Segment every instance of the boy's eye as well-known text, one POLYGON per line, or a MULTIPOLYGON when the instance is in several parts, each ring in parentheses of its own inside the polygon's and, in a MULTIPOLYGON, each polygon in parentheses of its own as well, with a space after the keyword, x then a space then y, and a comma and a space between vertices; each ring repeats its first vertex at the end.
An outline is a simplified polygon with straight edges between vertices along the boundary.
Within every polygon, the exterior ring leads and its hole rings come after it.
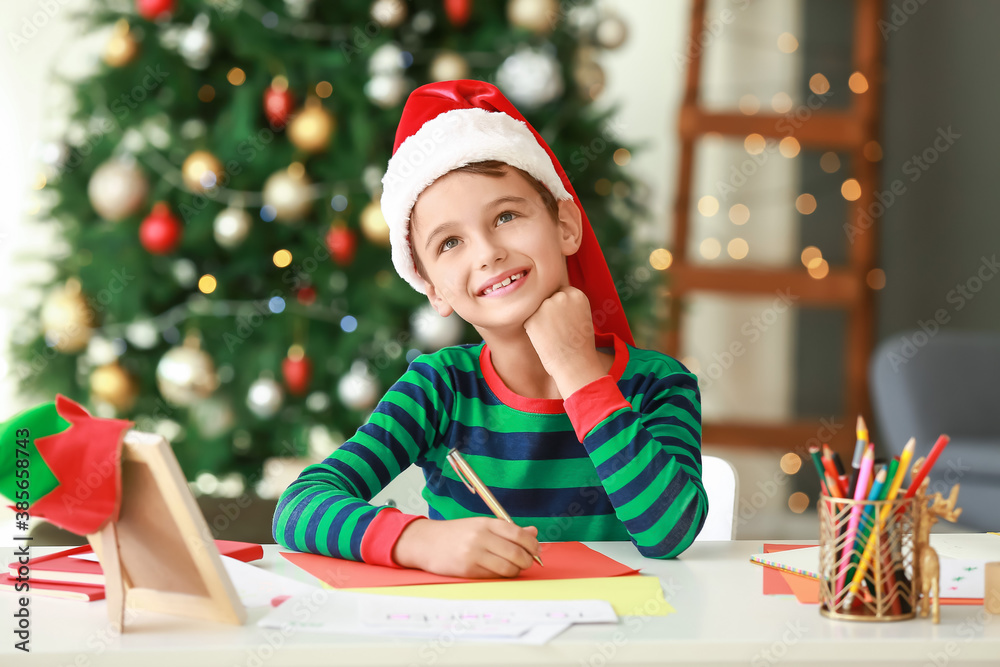
POLYGON ((498 223, 503 223, 512 221, 516 215, 512 212, 507 212, 501 213, 497 220, 498 223))
POLYGON ((440 247, 441 251, 445 251, 454 248, 458 243, 458 239, 454 237, 450 237, 443 242, 440 247))

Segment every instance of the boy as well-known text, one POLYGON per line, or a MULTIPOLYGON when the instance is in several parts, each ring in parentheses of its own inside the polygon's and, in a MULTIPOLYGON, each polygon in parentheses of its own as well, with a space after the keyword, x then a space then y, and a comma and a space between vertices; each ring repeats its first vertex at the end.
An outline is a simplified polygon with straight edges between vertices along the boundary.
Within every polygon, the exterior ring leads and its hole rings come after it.
POLYGON ((389 226, 394 267, 442 316, 455 312, 480 332, 483 343, 450 347, 416 359, 355 435, 322 463, 306 468, 282 495, 272 524, 276 541, 292 549, 464 577, 510 577, 531 566, 541 540, 632 540, 646 557, 674 557, 692 543, 708 512, 701 479, 700 404, 696 378, 673 358, 635 348, 600 247, 562 169, 543 140, 494 86, 474 80, 428 84, 413 92, 405 105, 383 186, 382 209, 389 226), (366 502, 414 461, 424 470, 430 520, 366 502), (445 461, 449 448, 458 449, 518 525, 494 519, 480 497, 470 493, 445 461))

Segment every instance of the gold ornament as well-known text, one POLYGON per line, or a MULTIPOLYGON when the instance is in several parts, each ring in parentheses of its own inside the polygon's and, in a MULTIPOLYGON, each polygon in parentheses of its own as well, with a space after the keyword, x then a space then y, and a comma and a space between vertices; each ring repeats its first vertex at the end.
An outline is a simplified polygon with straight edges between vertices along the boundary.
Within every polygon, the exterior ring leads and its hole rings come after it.
POLYGON ((369 240, 380 245, 388 246, 390 242, 389 228, 382 212, 380 204, 377 200, 373 200, 362 211, 360 217, 360 222, 363 233, 369 240))
POLYGON ((557 22, 559 15, 559 5, 558 0, 509 0, 507 7, 507 16, 510 23, 514 25, 531 31, 539 35, 551 33, 557 22))
POLYGON ((185 160, 182 167, 182 176, 185 184, 190 191, 198 193, 218 186, 224 172, 223 164, 211 153, 204 150, 199 150, 190 154, 185 160))
POLYGON ((131 375, 116 362, 97 367, 91 374, 89 383, 92 396, 96 399, 109 403, 120 413, 128 412, 134 404, 137 394, 137 386, 131 375))
POLYGON ((316 153, 326 150, 329 144, 335 128, 335 121, 333 116, 326 110, 318 99, 310 98, 306 103, 306 107, 293 119, 288 129, 289 138, 294 145, 301 149, 311 153, 316 153))
POLYGON ((282 222, 293 222, 299 220, 307 215, 313 202, 311 181, 305 176, 303 164, 295 162, 286 169, 277 171, 269 177, 265 183, 262 193, 264 203, 274 208, 276 219, 282 222))
POLYGON ((196 335, 189 335, 182 346, 172 348, 160 360, 156 369, 157 386, 166 401, 176 406, 188 406, 211 395, 218 386, 219 382, 211 357, 200 348, 200 338, 196 335))
POLYGON ((605 75, 603 70, 596 60, 593 48, 585 48, 578 52, 573 71, 574 80, 581 95, 590 99, 596 99, 604 89, 605 83, 605 75))
POLYGON ((93 313, 84 299, 79 281, 74 278, 68 280, 64 286, 54 289, 44 300, 40 316, 42 329, 46 339, 57 350, 64 353, 73 353, 82 350, 88 343, 92 335, 93 313))
POLYGON ((104 49, 103 58, 106 63, 113 67, 122 67, 134 59, 138 50, 137 42, 131 34, 127 19, 119 19, 116 23, 110 38, 104 49))
POLYGON ((594 36, 597 43, 602 47, 610 50, 619 48, 626 40, 628 36, 628 28, 624 21, 616 13, 609 13, 599 22, 595 30, 594 36))
POLYGON ((468 78, 469 72, 469 65, 465 58, 459 53, 452 51, 443 51, 434 57, 429 69, 430 77, 432 81, 447 81, 468 78))

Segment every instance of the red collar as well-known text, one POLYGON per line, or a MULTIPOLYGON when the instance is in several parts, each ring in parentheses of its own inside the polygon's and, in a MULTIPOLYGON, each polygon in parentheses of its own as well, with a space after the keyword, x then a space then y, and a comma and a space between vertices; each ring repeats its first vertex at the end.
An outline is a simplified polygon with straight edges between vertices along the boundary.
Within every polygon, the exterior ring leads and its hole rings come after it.
MULTIPOLYGON (((502 403, 510 407, 521 411, 540 414, 559 414, 565 412, 562 399, 528 398, 515 393, 505 385, 493 366, 489 348, 484 342, 479 358, 480 365, 484 379, 489 387, 502 403)), ((596 333, 595 338, 596 347, 614 347, 614 359, 609 374, 615 381, 619 381, 628 363, 629 353, 627 344, 615 334, 596 333)))

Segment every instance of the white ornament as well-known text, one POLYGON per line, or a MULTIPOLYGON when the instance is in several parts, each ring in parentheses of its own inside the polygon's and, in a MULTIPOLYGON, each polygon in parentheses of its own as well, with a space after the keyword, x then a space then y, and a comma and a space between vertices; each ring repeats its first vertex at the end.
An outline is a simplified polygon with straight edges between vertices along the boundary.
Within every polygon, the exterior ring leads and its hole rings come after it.
POLYGON ((313 201, 311 184, 304 174, 292 173, 287 169, 282 169, 271 175, 264 184, 262 194, 265 204, 272 206, 275 210, 276 219, 281 222, 291 222, 299 220, 307 215, 312 205, 313 201))
POLYGON ((267 419, 275 415, 281 409, 283 402, 283 391, 279 383, 272 378, 262 377, 254 381, 250 386, 247 397, 247 406, 257 416, 263 419, 267 419))
POLYGON ((377 74, 366 83, 364 89, 367 96, 381 108, 390 108, 396 106, 401 102, 408 91, 408 85, 405 79, 398 74, 377 74))
POLYGON ((210 56, 214 47, 214 38, 209 30, 209 17, 205 14, 199 14, 191 26, 182 32, 178 45, 178 50, 189 66, 195 69, 204 69, 208 66, 210 56))
POLYGON ((393 28, 398 26, 406 19, 407 13, 406 4, 401 0, 375 0, 371 7, 370 11, 372 18, 384 27, 393 28))
POLYGON ((530 48, 523 48, 503 61, 497 73, 497 85, 516 105, 531 108, 538 107, 556 99, 562 94, 564 89, 559 62, 552 54, 545 50, 530 48))
POLYGON ((103 366, 116 361, 120 355, 112 341, 102 336, 92 336, 87 345, 86 355, 87 361, 94 366, 103 366))
POLYGON ((243 242, 248 235, 252 225, 252 218, 245 209, 232 207, 224 210, 217 215, 213 224, 213 231, 216 242, 221 246, 228 249, 234 248, 243 242))
POLYGON ((125 330, 125 337, 131 344, 140 349, 152 349, 158 342, 159 338, 159 334, 154 324, 148 320, 144 320, 134 322, 128 325, 125 330))
POLYGON ((608 13, 598 24, 595 31, 595 39, 598 44, 606 49, 615 49, 619 47, 626 41, 628 34, 628 28, 624 21, 616 14, 612 13, 608 13))
POLYGON ((364 362, 356 360, 352 365, 350 372, 343 376, 338 383, 337 391, 340 401, 346 406, 352 409, 361 411, 369 409, 374 405, 378 397, 378 387, 375 381, 368 372, 364 362))
POLYGON ((411 317, 410 323, 414 341, 419 348, 426 352, 434 351, 458 343, 461 339, 464 328, 464 322, 454 313, 448 317, 441 317, 431 305, 425 304, 416 310, 411 317))
POLYGON ((133 160, 111 159, 100 165, 92 175, 88 184, 88 195, 94 209, 102 218, 113 221, 119 221, 137 212, 145 202, 149 187, 146 177, 133 160))
POLYGON ((387 42, 376 49, 368 63, 368 70, 370 75, 387 74, 397 74, 402 71, 405 67, 403 52, 399 45, 393 42, 387 42))

